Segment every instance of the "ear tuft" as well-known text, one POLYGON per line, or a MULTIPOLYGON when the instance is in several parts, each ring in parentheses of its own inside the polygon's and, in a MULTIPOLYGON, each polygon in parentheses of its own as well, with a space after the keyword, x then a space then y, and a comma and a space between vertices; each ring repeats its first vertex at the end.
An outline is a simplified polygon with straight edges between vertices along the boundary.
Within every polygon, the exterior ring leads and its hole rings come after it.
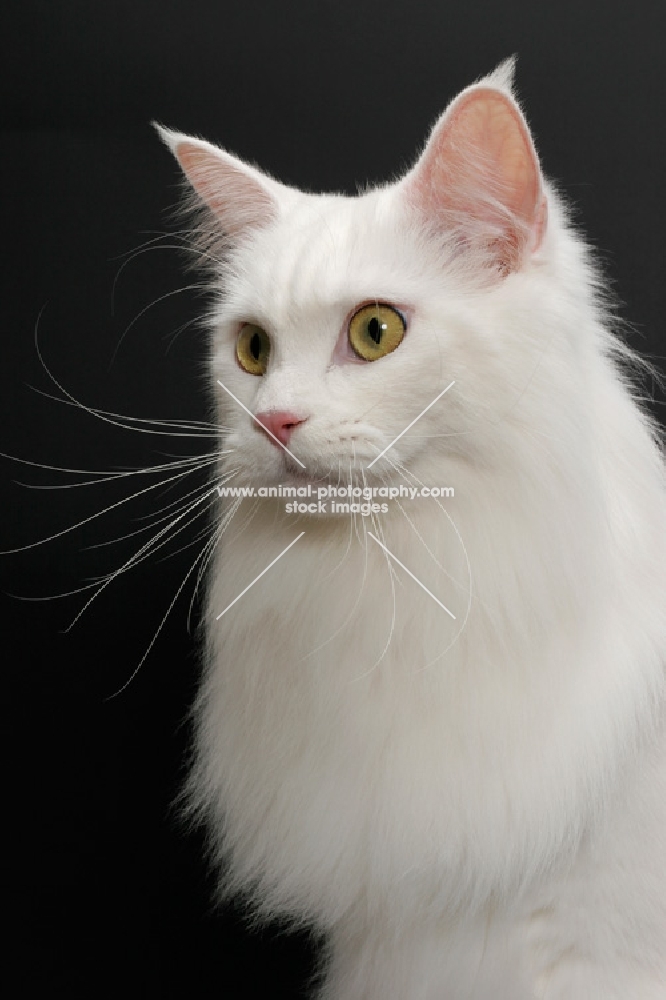
POLYGON ((179 135, 178 133, 168 129, 155 121, 151 122, 152 127, 156 130, 160 138, 163 142, 171 151, 175 156, 175 142, 179 135))
POLYGON ((153 123, 160 137, 176 158, 193 190, 204 205, 208 207, 227 236, 236 238, 267 225, 277 217, 279 210, 279 197, 281 186, 255 168, 208 142, 167 129, 157 123, 153 123))
POLYGON ((502 91, 512 97, 514 92, 517 55, 512 55, 503 61, 489 74, 480 81, 482 85, 502 91))

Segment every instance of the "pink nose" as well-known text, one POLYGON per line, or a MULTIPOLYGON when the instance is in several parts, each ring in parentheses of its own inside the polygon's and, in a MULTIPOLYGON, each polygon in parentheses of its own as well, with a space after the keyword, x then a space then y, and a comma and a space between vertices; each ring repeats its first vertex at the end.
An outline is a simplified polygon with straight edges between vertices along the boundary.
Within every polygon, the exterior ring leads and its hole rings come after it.
POLYGON ((307 417, 301 417, 289 411, 274 410, 256 413, 256 420, 264 430, 268 432, 269 440, 275 438, 284 445, 288 445, 287 444, 295 427, 307 420, 307 417))

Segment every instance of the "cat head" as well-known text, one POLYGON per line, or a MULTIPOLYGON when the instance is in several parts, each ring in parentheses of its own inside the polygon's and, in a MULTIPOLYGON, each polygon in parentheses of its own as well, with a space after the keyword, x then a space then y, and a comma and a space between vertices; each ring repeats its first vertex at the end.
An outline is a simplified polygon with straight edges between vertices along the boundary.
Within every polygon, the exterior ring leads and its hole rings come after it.
POLYGON ((396 182, 353 196, 308 194, 284 185, 208 142, 159 128, 162 137, 175 155, 216 239, 209 243, 206 256, 216 262, 222 290, 213 313, 212 377, 230 460, 240 479, 258 484, 289 481, 292 475, 314 480, 360 480, 361 473, 452 381, 454 385, 365 473, 368 480, 395 478, 395 465, 441 483, 442 462, 453 456, 463 460, 494 446, 487 426, 516 399, 535 362, 534 316, 547 296, 550 195, 526 123, 512 92, 511 61, 458 95, 437 121, 416 164, 396 182))

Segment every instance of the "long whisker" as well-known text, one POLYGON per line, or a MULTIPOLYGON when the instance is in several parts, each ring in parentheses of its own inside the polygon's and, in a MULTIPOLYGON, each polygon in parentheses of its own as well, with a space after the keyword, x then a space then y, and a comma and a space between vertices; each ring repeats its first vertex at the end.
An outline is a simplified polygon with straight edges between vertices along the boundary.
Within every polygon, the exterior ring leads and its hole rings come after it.
MULTIPOLYGON (((366 671, 354 678, 355 683, 368 676, 376 669, 384 658, 389 648, 394 633, 396 617, 396 593, 395 584, 397 579, 397 575, 388 554, 382 549, 389 572, 389 578, 391 587, 392 599, 392 611, 391 622, 388 635, 383 649, 379 656, 373 665, 366 671)), ((385 542, 383 530, 378 518, 371 512, 372 523, 376 530, 381 541, 385 542)), ((365 469, 361 465, 361 471, 363 486, 367 485, 365 473, 365 469)), ((363 526, 367 546, 367 531, 364 519, 363 526)))
MULTIPOLYGON (((164 556, 158 561, 163 561, 176 555, 190 548, 204 537, 209 536, 211 532, 215 532, 221 525, 222 531, 226 530, 227 525, 235 513, 236 507, 234 504, 233 510, 230 515, 228 511, 223 514, 219 519, 217 526, 210 523, 190 541, 164 556)), ((220 482, 217 482, 215 486, 216 490, 220 482)), ((238 498, 238 503, 242 502, 242 498, 238 498)), ((244 524, 239 531, 244 530, 244 524)), ((193 519, 188 523, 192 523, 193 519)))
POLYGON ((195 325, 200 322, 200 316, 195 316, 180 324, 170 335, 164 355, 168 354, 179 336, 187 329, 195 325))
POLYGON ((204 547, 201 554, 202 558, 197 575, 188 608, 186 623, 187 632, 191 635, 191 619, 195 603, 203 577, 213 556, 222 535, 215 530, 204 547))
MULTIPOLYGON (((228 526, 231 522, 242 502, 242 498, 237 498, 229 508, 221 517, 218 523, 214 528, 212 536, 204 548, 204 552, 209 551, 200 565, 188 610, 187 621, 187 630, 189 635, 191 627, 191 618, 196 598, 205 572, 215 552, 217 546, 228 526)), ((253 508, 251 519, 258 506, 257 502, 253 508)))
MULTIPOLYGON (((45 307, 42 307, 35 323, 34 337, 35 349, 41 365, 51 381, 60 391, 64 397, 83 411, 113 426, 124 426, 124 425, 104 415, 103 412, 87 406, 79 401, 67 390, 63 387, 50 370, 46 364, 40 350, 38 336, 39 324, 45 307)), ((160 431, 145 430, 146 433, 165 433, 160 431)), ((139 428, 131 428, 140 432, 144 429, 139 428)), ((168 436, 181 436, 178 434, 171 434, 168 436)))
MULTIPOLYGON (((211 490, 207 490, 200 498, 187 506, 186 510, 179 514, 166 526, 149 539, 143 546, 116 570, 109 575, 88 600, 84 604, 65 631, 69 632, 88 608, 112 582, 129 569, 137 565, 165 545, 191 522, 186 522, 171 534, 166 534, 195 508, 208 498, 217 493, 214 486, 211 490)), ((200 516, 200 510, 196 516, 200 516)))
MULTIPOLYGON (((459 541, 466 563, 468 575, 468 586, 464 587, 451 577, 452 581, 462 588, 468 598, 465 613, 460 627, 449 644, 429 662, 422 667, 418 668, 418 672, 428 669, 445 655, 459 639, 467 624, 471 611, 472 602, 474 594, 473 581, 470 559, 462 537, 455 523, 449 513, 437 497, 432 497, 447 518, 459 541)), ((415 474, 401 467, 400 463, 393 464, 395 460, 389 460, 397 472, 408 482, 406 475, 410 476, 412 480, 422 487, 423 483, 415 474)))
MULTIPOLYGON (((361 518, 361 523, 363 526, 363 538, 361 538, 358 528, 358 521, 356 512, 353 512, 353 522, 355 535, 360 545, 367 544, 367 540, 363 518, 361 518)), ((352 462, 350 459, 349 472, 349 483, 353 482, 353 473, 352 462)), ((354 455, 355 453, 355 447, 354 449, 354 455)))
MULTIPOLYGON (((301 658, 301 662, 314 655, 336 638, 352 619, 360 601, 365 585, 367 574, 368 562, 367 557, 368 551, 366 546, 364 550, 365 555, 363 572, 358 592, 351 608, 341 624, 325 639, 301 658)), ((356 512, 351 512, 349 519, 349 525, 350 529, 347 547, 343 556, 336 566, 323 577, 323 581, 327 580, 342 564, 349 553, 356 524, 356 512)), ((339 464, 338 486, 340 483, 340 462, 339 464)), ((350 476, 351 474, 351 463, 350 465, 350 476)))
MULTIPOLYGON (((189 498, 200 493, 201 486, 189 491, 175 501, 153 512, 145 517, 147 523, 136 529, 113 539, 87 546, 87 549, 97 549, 113 545, 147 531, 170 518, 174 509, 180 510, 189 498), (160 513, 165 515, 159 518, 160 513)), ((216 487, 230 480, 238 471, 234 470, 223 478, 216 481, 216 487)))
POLYGON ((27 385, 30 390, 43 397, 62 405, 85 409, 92 415, 100 418, 105 417, 117 418, 108 422, 123 429, 140 431, 146 433, 188 437, 218 437, 220 432, 227 428, 208 422, 195 420, 187 421, 141 418, 122 414, 118 414, 98 408, 86 407, 74 398, 64 399, 31 385, 27 385), (132 425, 141 424, 152 425, 145 429, 132 425), (188 432, 193 433, 175 433, 175 431, 188 432), (167 430, 160 430, 163 426, 167 430))
MULTIPOLYGON (((133 260, 152 249, 166 246, 162 241, 169 239, 178 240, 180 235, 177 231, 172 233, 160 233, 132 250, 117 256, 115 260, 125 258, 118 268, 114 277, 111 293, 111 314, 114 315, 115 309, 115 295, 118 282, 124 270, 133 260)), ((184 249, 188 244, 184 242, 181 244, 177 244, 170 249, 184 249)))
POLYGON ((32 462, 11 456, 4 456, 18 462, 45 469, 73 474, 85 474, 98 476, 98 478, 81 482, 62 484, 37 484, 25 483, 18 480, 14 482, 28 489, 41 490, 51 490, 72 489, 114 481, 137 475, 151 475, 177 468, 186 468, 192 466, 199 466, 208 459, 213 459, 221 453, 211 452, 203 455, 175 460, 171 462, 129 470, 125 470, 114 472, 97 472, 89 470, 74 470, 40 463, 32 462))
MULTIPOLYGON (((12 597, 19 600, 33 602, 40 602, 54 600, 79 594, 98 588, 103 583, 110 582, 116 571, 97 578, 85 585, 55 594, 32 596, 11 593, 12 597)), ((169 514, 164 517, 133 532, 128 533, 111 540, 85 547, 89 549, 99 548, 117 543, 144 531, 150 530, 159 524, 171 519, 173 515, 169 514)), ((195 494, 200 496, 202 487, 198 487, 194 490, 190 491, 178 500, 177 514, 183 511, 187 513, 184 509, 187 505, 187 499, 195 494)), ((168 554, 166 558, 170 558, 194 544, 210 532, 208 528, 197 536, 194 541, 168 554)), ((153 548, 137 561, 141 561, 157 549, 153 548)), ((172 518, 171 523, 175 523, 172 518)), ((140 553, 135 553, 136 557, 140 553)))
MULTIPOLYGON (((336 573, 338 569, 342 566, 349 554, 351 547, 353 535, 353 520, 351 515, 349 521, 349 536, 346 548, 340 559, 326 574, 322 579, 323 583, 336 573)), ((340 472, 338 475, 338 486, 340 481, 340 472)))
MULTIPOLYGON (((195 466, 157 483, 152 484, 116 502, 70 526, 46 537, 29 544, 2 551, 0 554, 12 554, 28 550, 44 544, 71 532, 84 525, 102 516, 106 513, 140 496, 165 484, 182 478, 197 470, 200 466, 195 466)), ((218 460, 214 458, 202 464, 212 464, 218 460)))
POLYGON ((109 368, 113 365, 119 350, 125 338, 130 331, 136 324, 149 310, 163 301, 176 295, 195 290, 209 290, 209 285, 199 282, 168 291, 154 299, 139 311, 122 333, 112 353, 109 368))
POLYGON ((152 639, 135 669, 125 683, 105 700, 109 701, 117 697, 125 691, 137 675, 143 665, 154 645, 170 613, 185 585, 199 562, 203 556, 205 549, 198 554, 177 590, 166 611, 152 639))
POLYGON ((127 257, 119 267, 113 282, 111 299, 112 313, 114 309, 116 287, 123 270, 138 257, 153 250, 172 250, 195 254, 199 257, 207 259, 216 265, 222 265, 222 261, 205 250, 193 246, 184 239, 180 242, 169 244, 160 241, 169 239, 177 241, 180 237, 178 232, 165 233, 149 241, 127 255, 127 257))

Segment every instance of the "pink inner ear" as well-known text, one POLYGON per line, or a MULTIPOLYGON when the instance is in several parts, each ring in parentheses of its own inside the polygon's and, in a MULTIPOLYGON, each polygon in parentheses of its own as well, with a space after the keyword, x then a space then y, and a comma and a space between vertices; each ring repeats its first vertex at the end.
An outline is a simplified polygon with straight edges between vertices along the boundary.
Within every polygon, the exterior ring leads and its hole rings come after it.
POLYGON ((526 249, 533 252, 541 243, 546 225, 546 205, 538 160, 527 128, 517 107, 506 95, 491 88, 477 87, 462 95, 436 127, 425 151, 409 179, 413 200, 432 218, 455 219, 462 223, 487 224, 490 243, 496 250, 502 269, 513 270, 521 264, 526 249))
POLYGON ((192 186, 198 194, 220 220, 225 231, 231 236, 237 236, 246 230, 263 226, 273 219, 277 212, 277 206, 272 196, 252 174, 244 170, 242 164, 222 152, 209 149, 192 142, 182 141, 177 144, 175 152, 181 166, 192 186))

